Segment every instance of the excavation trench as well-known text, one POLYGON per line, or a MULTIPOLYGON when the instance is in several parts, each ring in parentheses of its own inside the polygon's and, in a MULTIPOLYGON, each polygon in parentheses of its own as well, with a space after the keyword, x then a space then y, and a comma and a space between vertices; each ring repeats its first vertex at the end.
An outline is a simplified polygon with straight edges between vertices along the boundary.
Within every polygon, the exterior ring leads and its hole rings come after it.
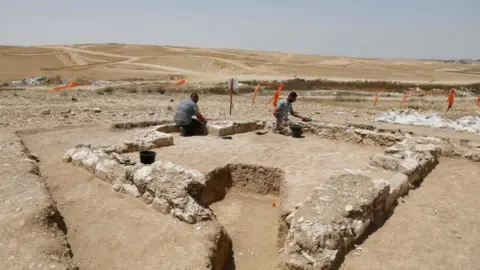
POLYGON ((232 241, 232 254, 226 269, 274 269, 276 264, 279 245, 283 245, 283 239, 286 234, 286 228, 282 224, 280 212, 281 194, 284 176, 284 172, 280 169, 246 164, 231 164, 215 169, 207 174, 207 184, 199 199, 202 204, 209 205, 218 220, 225 228, 232 241))
POLYGON ((38 157, 32 154, 21 138, 19 141, 21 148, 21 152, 31 161, 30 166, 29 173, 38 177, 39 184, 45 188, 45 191, 48 195, 51 205, 44 209, 38 216, 42 217, 40 222, 45 224, 49 228, 61 231, 64 235, 58 235, 59 238, 65 237, 63 243, 64 249, 60 250, 50 250, 46 252, 52 258, 56 258, 58 261, 66 263, 66 267, 69 269, 79 269, 72 263, 73 253, 71 247, 68 241, 68 229, 63 217, 57 207, 57 203, 54 199, 47 183, 41 173, 38 163, 39 162, 38 157))
MULTIPOLYGON (((181 221, 176 218, 153 211, 140 199, 114 191, 111 184, 96 178, 84 168, 61 162, 61 158, 72 145, 72 141, 88 142, 98 144, 111 144, 119 140, 119 135, 113 136, 111 132, 87 129, 83 130, 58 130, 43 134, 24 134, 27 145, 42 158, 40 167, 69 229, 69 238, 76 261, 82 269, 98 269, 105 265, 117 269, 160 269, 197 269, 221 269, 231 248, 233 255, 228 269, 274 269, 276 264, 279 248, 284 246, 284 240, 288 229, 284 219, 298 202, 302 202, 312 189, 325 181, 329 172, 343 167, 346 161, 353 166, 362 157, 366 157, 377 150, 353 146, 346 144, 315 140, 290 141, 274 135, 260 136, 250 133, 235 136, 235 140, 220 140, 212 137, 190 138, 188 145, 183 138, 175 138, 176 145, 155 150, 159 160, 168 160, 184 168, 200 169, 204 173, 206 182, 199 191, 189 195, 202 205, 211 208, 216 218, 199 222, 193 225, 181 221), (311 164, 323 164, 320 168, 316 165, 314 170, 298 171, 299 167, 307 163, 311 164), (272 152, 279 156, 288 155, 288 159, 270 159, 272 152), (235 158, 226 155, 232 151, 236 152, 235 158), (252 155, 252 151, 261 152, 260 156, 252 155), (250 162, 266 166, 247 165, 250 162), (215 167, 226 162, 230 165, 215 167), (199 147, 192 148, 191 143, 195 143, 199 147), (213 146, 216 151, 214 155, 211 151, 213 146)), ((132 160, 138 161, 138 153, 131 153, 132 160)), ((121 135, 127 137, 127 133, 121 135)))
POLYGON ((216 221, 204 221, 195 226, 181 221, 168 215, 163 215, 151 210, 141 201, 128 195, 114 191, 111 185, 95 177, 89 171, 61 161, 62 156, 71 143, 71 136, 51 136, 58 132, 75 134, 75 131, 63 131, 46 134, 24 135, 25 145, 40 157, 39 168, 53 198, 57 203, 58 212, 48 221, 54 223, 65 231, 68 225, 67 237, 73 251, 76 265, 83 269, 222 269, 230 249, 230 240, 221 225, 216 221))

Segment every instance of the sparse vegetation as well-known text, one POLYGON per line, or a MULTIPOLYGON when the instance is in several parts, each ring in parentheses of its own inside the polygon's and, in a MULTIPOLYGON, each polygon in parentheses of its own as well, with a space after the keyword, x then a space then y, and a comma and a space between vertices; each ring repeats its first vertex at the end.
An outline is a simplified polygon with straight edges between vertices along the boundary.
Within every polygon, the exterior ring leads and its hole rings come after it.
POLYGON ((364 98, 347 98, 343 96, 338 96, 338 95, 334 97, 333 101, 336 102, 352 102, 356 103, 361 102, 365 102, 368 100, 364 98))
POLYGON ((128 89, 127 87, 127 92, 130 93, 137 93, 138 91, 137 87, 129 87, 128 89))
POLYGON ((115 88, 113 87, 107 87, 105 88, 97 89, 96 92, 98 95, 111 95, 115 92, 115 88))
MULTIPOLYGON (((330 90, 334 89, 349 90, 376 91, 383 90, 393 92, 398 92, 402 93, 406 90, 412 88, 419 87, 423 90, 432 90, 436 89, 445 90, 465 88, 470 90, 475 93, 480 93, 480 83, 470 84, 458 84, 454 85, 442 84, 421 84, 405 83, 390 81, 369 81, 365 80, 349 81, 334 81, 322 79, 312 80, 308 80, 296 78, 296 79, 283 81, 284 85, 285 85, 284 90, 330 90)), ((261 81, 255 80, 251 80, 249 81, 240 81, 241 83, 253 86, 257 85, 261 81)), ((262 86, 262 88, 269 89, 276 89, 276 86, 262 86)))
POLYGON ((112 93, 116 90, 112 87, 108 87, 104 88, 104 93, 109 94, 114 94, 112 93))
POLYGON ((159 86, 156 90, 157 93, 161 94, 165 94, 166 90, 164 88, 160 87, 159 86))
POLYGON ((61 76, 59 75, 55 75, 57 76, 47 78, 47 80, 45 82, 46 85, 58 84, 62 84, 63 83, 61 79, 61 76))
POLYGON ((149 87, 145 88, 143 90, 144 93, 148 93, 149 94, 153 93, 153 89, 149 87))

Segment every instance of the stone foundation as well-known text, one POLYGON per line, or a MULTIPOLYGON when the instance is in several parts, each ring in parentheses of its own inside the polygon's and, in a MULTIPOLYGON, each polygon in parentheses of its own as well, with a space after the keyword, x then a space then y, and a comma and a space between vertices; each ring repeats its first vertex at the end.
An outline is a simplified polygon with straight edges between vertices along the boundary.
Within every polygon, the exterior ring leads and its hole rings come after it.
MULTIPOLYGON (((383 178, 374 173, 365 173, 365 167, 358 171, 346 170, 333 174, 325 184, 317 187, 304 201, 299 203, 293 212, 281 215, 281 232, 279 236, 283 242, 279 260, 279 268, 284 269, 335 269, 354 244, 367 235, 371 229, 378 228, 389 215, 396 204, 398 198, 407 194, 410 189, 418 185, 438 164, 440 156, 459 156, 480 162, 480 146, 471 142, 449 140, 430 137, 416 137, 398 130, 382 130, 369 126, 364 127, 318 123, 300 123, 304 131, 326 139, 339 140, 361 144, 386 147, 384 153, 371 155, 367 168, 376 172, 382 172, 383 178)), ((232 185, 232 178, 236 171, 227 166, 205 176, 198 171, 167 162, 158 161, 150 165, 130 164, 128 159, 119 154, 143 147, 155 147, 163 144, 151 143, 138 143, 138 148, 127 146, 128 151, 114 147, 112 152, 105 148, 96 148, 81 146, 67 151, 64 160, 83 167, 91 171, 100 178, 113 184, 116 189, 140 198, 154 209, 164 214, 171 214, 183 221, 192 223, 215 217, 207 205, 220 199, 232 185), (212 177, 213 173, 224 177, 212 177)), ((229 122, 214 122, 208 126, 210 134, 216 136, 226 136, 265 128, 269 124, 263 121, 229 122)), ((279 193, 279 182, 266 180, 266 184, 255 188, 267 192, 279 193)), ((156 127, 157 133, 169 135, 161 132, 175 132, 175 127, 169 124, 156 127)), ((260 171, 254 170, 247 173, 253 175, 260 171)), ((274 180, 280 177, 275 174, 274 180)))
POLYGON ((308 197, 297 210, 286 217, 285 221, 290 227, 281 256, 280 265, 283 269, 333 269, 338 261, 342 259, 356 241, 364 236, 370 227, 379 227, 388 216, 398 198, 405 195, 409 189, 420 182, 438 163, 440 148, 430 144, 416 144, 415 138, 411 138, 398 143, 386 150, 386 154, 378 154, 371 156, 370 165, 385 170, 393 171, 393 176, 386 180, 372 178, 361 172, 344 172, 331 176, 325 185, 317 187, 312 196, 308 197), (396 147, 396 151, 391 150, 396 147))

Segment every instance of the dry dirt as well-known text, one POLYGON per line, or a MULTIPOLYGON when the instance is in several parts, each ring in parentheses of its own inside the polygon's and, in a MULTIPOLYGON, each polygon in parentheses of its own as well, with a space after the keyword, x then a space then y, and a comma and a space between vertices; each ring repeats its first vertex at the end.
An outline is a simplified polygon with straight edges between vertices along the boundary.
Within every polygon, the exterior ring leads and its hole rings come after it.
POLYGON ((241 79, 291 78, 295 75, 301 77, 317 77, 339 80, 353 80, 360 79, 428 82, 467 82, 480 81, 479 75, 452 71, 466 69, 465 65, 426 61, 390 59, 374 59, 311 55, 303 55, 258 51, 157 46, 119 45, 88 45, 29 47, 18 47, 0 46, 0 73, 0 80, 11 80, 41 75, 50 76, 60 75, 65 78, 85 77, 89 79, 112 80, 121 80, 138 78, 147 79, 165 79, 172 75, 184 76, 190 79, 197 79, 218 81, 233 75, 241 79))
POLYGON ((209 262, 208 258, 212 243, 211 238, 218 234, 218 225, 213 222, 203 222, 197 226, 192 226, 171 217, 162 215, 153 210, 146 207, 144 203, 129 196, 115 192, 110 185, 94 177, 87 171, 61 162, 61 158, 67 148, 71 148, 74 141, 82 141, 96 143, 107 143, 112 140, 112 133, 100 132, 92 136, 95 130, 72 130, 51 132, 42 134, 23 136, 27 146, 41 157, 40 169, 43 174, 59 210, 63 216, 68 229, 67 237, 74 254, 74 261, 82 269, 187 269, 194 265, 201 269, 208 269, 209 262))
POLYGON ((478 269, 480 265, 480 215, 478 211, 480 183, 479 181, 480 165, 463 159, 452 159, 442 158, 438 167, 426 177, 420 188, 413 190, 395 210, 395 212, 385 225, 368 238, 357 250, 348 255, 341 269, 347 270, 376 269, 454 269, 471 270, 478 269))
MULTIPOLYGON (((3 133, 18 130, 30 130, 21 134, 28 148, 40 157, 40 169, 68 229, 67 238, 74 254, 73 261, 82 269, 97 269, 106 265, 114 269, 157 269, 160 264, 171 270, 174 265, 184 269, 192 265, 208 266, 210 253, 204 246, 212 245, 211 239, 218 235, 218 223, 203 222, 200 229, 150 210, 140 201, 113 191, 112 187, 83 170, 61 162, 61 157, 65 151, 79 143, 116 143, 134 135, 138 130, 112 132, 109 128, 112 122, 171 119, 176 104, 185 94, 154 94, 115 92, 110 95, 98 95, 93 91, 72 90, 56 93, 29 89, 21 91, 1 91, 3 133), (76 97, 79 101, 72 101, 70 97, 76 97)), ((314 187, 322 183, 336 169, 364 167, 370 154, 382 149, 312 138, 294 139, 270 133, 263 136, 247 133, 235 135, 232 140, 209 137, 182 138, 175 135, 175 145, 155 150, 158 154, 157 159, 167 160, 200 170, 205 173, 230 163, 245 163, 280 168, 285 171, 285 190, 290 191, 281 199, 274 195, 264 195, 232 191, 221 201, 210 205, 232 239, 235 269, 251 269, 253 265, 262 265, 263 269, 271 269, 278 251, 278 217, 284 211, 290 211, 296 203, 301 202, 314 187)), ((372 119, 389 105, 394 106, 400 99, 389 100, 374 108, 369 99, 358 102, 317 98, 310 99, 310 93, 305 90, 293 108, 322 122, 373 124, 380 127, 400 128, 422 134, 469 139, 477 139, 476 135, 443 130, 440 135, 436 129, 374 123, 372 119), (342 116, 334 112, 346 112, 342 116)), ((262 104, 269 96, 260 96, 256 105, 251 106, 251 95, 235 95, 234 100, 235 106, 232 117, 228 115, 227 95, 201 95, 199 106, 209 119, 228 119, 269 118, 272 110, 262 104)), ((411 193, 384 227, 370 237, 375 239, 379 233, 390 228, 396 217, 401 218, 403 209, 418 192, 427 192, 432 201, 454 199, 456 195, 447 193, 445 197, 439 197, 434 188, 448 189, 447 183, 435 181, 434 176, 442 177, 443 171, 452 168, 448 163, 442 163, 420 188, 411 193)), ((459 209, 470 209, 478 188, 473 184, 468 186, 469 192, 457 191, 465 199, 448 203, 459 209)), ((428 234, 420 234, 422 226, 415 226, 414 234, 409 241, 401 242, 406 250, 414 250, 428 239, 428 234)), ((405 216, 402 224, 389 235, 403 235, 405 226, 422 223, 408 221, 425 218, 415 208, 405 216)), ((372 259, 378 264, 389 263, 386 255, 364 259, 347 257, 344 267, 368 265, 372 259)), ((415 252, 418 257, 404 257, 404 263, 415 266, 428 259, 431 254, 415 252)), ((479 228, 477 223, 458 223, 456 231, 462 236, 479 228)), ((444 115, 448 117, 474 113, 475 107, 459 106, 458 110, 444 115)), ((465 173, 475 174, 478 169, 476 165, 462 165, 464 160, 454 160, 459 168, 465 166, 465 173)), ((467 268, 474 262, 459 258, 451 261, 467 268)), ((375 245, 370 248, 368 239, 364 245, 366 250, 376 250, 375 245)), ((468 104, 469 100, 458 99, 460 104, 468 104)), ((422 269, 434 269, 431 264, 422 269)), ((451 220, 449 215, 442 220, 451 220)))
MULTIPOLYGON (((115 122, 140 121, 166 119, 171 120, 175 109, 180 100, 187 97, 188 93, 176 93, 172 91, 166 94, 138 92, 132 93, 119 88, 110 94, 100 95, 95 91, 80 89, 61 90, 63 92, 50 92, 44 89, 29 89, 23 90, 8 90, 0 91, 0 126, 22 129, 29 128, 42 128, 61 125, 67 126, 78 125, 107 125, 115 122), (101 112, 93 112, 96 107, 101 112), (71 101, 74 97, 78 101, 71 101)), ((375 118, 387 110, 400 107, 401 96, 385 100, 381 99, 374 108, 372 94, 359 92, 357 96, 349 96, 337 98, 314 96, 315 91, 298 91, 299 97, 293 107, 299 113, 312 116, 314 121, 342 123, 372 124, 384 127, 399 128, 414 132, 425 133, 436 136, 446 136, 459 138, 474 139, 479 137, 475 135, 444 130, 438 135, 438 130, 426 127, 393 125, 374 122, 375 118)), ((200 94, 199 108, 209 120, 234 119, 272 119, 272 107, 263 105, 272 97, 266 93, 257 97, 256 105, 252 105, 252 94, 241 94, 233 96, 233 114, 229 115, 229 99, 227 95, 200 94)), ((474 98, 456 98, 453 110, 446 112, 446 102, 441 98, 426 97, 407 100, 404 107, 413 106, 418 107, 420 111, 428 112, 437 111, 441 113, 442 117, 455 118, 466 115, 475 115, 479 108, 476 104, 474 98)))
MULTIPOLYGON (((27 146, 42 159, 40 167, 69 229, 68 236, 76 261, 82 269, 92 269, 107 264, 116 269, 138 269, 142 264, 174 263, 178 257, 209 243, 201 240, 214 232, 214 224, 204 223, 199 233, 194 226, 184 224, 169 216, 163 216, 146 208, 144 204, 132 198, 114 192, 111 186, 94 177, 90 173, 60 161, 64 151, 77 143, 108 144, 117 143, 135 135, 138 131, 114 132, 95 127, 85 128, 64 129, 43 133, 23 136, 27 146), (151 247, 159 238, 163 247, 151 247), (125 233, 134 228, 142 235, 125 233), (174 249, 177 254, 170 254, 174 249), (116 259, 112 265, 113 255, 116 259)), ((347 167, 356 168, 365 165, 365 160, 373 153, 382 151, 381 149, 311 138, 299 140, 275 134, 258 135, 247 133, 234 136, 229 140, 211 136, 186 138, 175 136, 175 145, 155 150, 158 160, 165 160, 207 173, 217 168, 230 164, 244 163, 279 168, 285 171, 285 182, 283 186, 287 194, 282 201, 276 196, 233 191, 223 200, 212 205, 216 215, 232 239, 236 269, 250 269, 254 265, 263 265, 265 269, 273 269, 278 251, 277 243, 278 223, 281 212, 291 212, 296 204, 302 202, 312 189, 324 182, 333 171, 347 167)), ((182 262, 186 265, 197 265, 206 255, 201 253, 182 262)), ((138 154, 132 154, 133 159, 138 160, 138 154)))
MULTIPOLYGON (((0 258, 0 269, 24 269, 29 266, 41 269, 71 265, 71 260, 59 258, 68 252, 67 239, 73 253, 73 263, 84 269, 189 269, 194 265, 206 268, 210 267, 214 239, 219 236, 220 225, 212 221, 190 225, 154 211, 138 200, 113 191, 112 187, 84 170, 61 162, 63 152, 79 143, 116 143, 134 135, 138 130, 112 132, 109 128, 113 122, 171 120, 176 104, 188 94, 172 91, 162 94, 137 86, 133 92, 129 86, 115 88, 111 93, 101 95, 87 87, 52 93, 41 87, 29 87, 14 90, 0 89, 0 173, 4 181, 0 184, 1 214, 0 246, 7 247, 0 258), (31 164, 13 142, 19 138, 13 135, 18 129, 28 149, 40 157, 39 167, 43 178, 28 172, 31 164), (44 224, 62 215, 68 230, 44 224), (59 209, 46 215, 45 209, 59 209)), ((218 82, 233 74, 240 79, 290 78, 296 76, 337 79, 380 79, 385 80, 463 82, 479 80, 477 75, 439 71, 445 68, 459 69, 461 65, 409 60, 384 60, 283 54, 270 52, 129 45, 84 45, 35 48, 29 47, 0 47, 0 81, 40 75, 109 80, 122 80, 131 78, 169 80, 171 75, 180 75, 194 80, 218 82)), ((283 192, 288 191, 285 195, 272 194, 264 195, 232 189, 224 199, 211 206, 233 241, 234 263, 229 269, 271 269, 278 253, 277 239, 279 215, 289 211, 336 169, 365 167, 370 155, 383 149, 314 138, 294 139, 270 133, 262 136, 249 133, 234 135, 232 140, 211 137, 175 138, 175 146, 157 149, 157 159, 167 160, 197 169, 204 173, 228 164, 247 163, 282 169, 285 173, 283 192)), ((342 267, 346 269, 476 269, 480 263, 477 258, 480 226, 475 206, 479 205, 478 164, 462 159, 442 159, 440 165, 427 177, 421 186, 406 197, 389 220, 357 249, 348 255, 342 267)), ((372 93, 346 93, 334 98, 332 91, 321 91, 327 96, 318 96, 318 92, 298 90, 299 98, 294 109, 321 122, 367 124, 432 136, 480 141, 478 135, 423 127, 375 123, 373 119, 386 110, 399 107, 401 96, 384 97, 374 108, 372 93)), ((228 95, 201 94, 199 108, 209 120, 236 119, 271 119, 272 108, 264 105, 271 95, 263 91, 253 106, 251 93, 235 95, 233 115, 228 114, 228 95)), ((416 97, 407 101, 406 106, 415 106, 421 111, 440 111, 443 117, 452 118, 475 114, 478 110, 473 97, 455 99, 454 110, 446 113, 445 97, 416 97)))
POLYGON ((215 213, 219 221, 225 228, 228 232, 234 244, 233 249, 236 269, 274 269, 278 252, 277 242, 279 211, 274 205, 278 205, 278 197, 267 195, 248 194, 237 192, 229 192, 223 201, 212 204, 211 208, 215 213))
MULTIPOLYGON (((187 138, 175 136, 175 145, 158 149, 154 149, 159 159, 165 159, 188 168, 194 168, 202 172, 206 173, 224 165, 240 163, 251 164, 282 169, 285 173, 284 187, 286 192, 281 205, 281 210, 291 212, 296 204, 302 202, 312 189, 326 181, 333 171, 345 168, 357 168, 366 166, 365 160, 369 158, 371 154, 381 152, 382 148, 376 148, 308 137, 300 140, 269 132, 264 135, 257 135, 253 133, 238 134, 229 139, 211 136, 187 138)), ((132 159, 138 160, 138 155, 132 154, 132 159)))

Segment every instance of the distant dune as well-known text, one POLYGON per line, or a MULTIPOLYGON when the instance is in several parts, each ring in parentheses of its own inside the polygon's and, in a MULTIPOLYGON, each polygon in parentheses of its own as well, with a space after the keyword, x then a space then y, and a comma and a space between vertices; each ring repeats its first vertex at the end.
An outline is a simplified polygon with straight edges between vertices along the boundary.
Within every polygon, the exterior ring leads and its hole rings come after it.
POLYGON ((477 66, 456 62, 448 62, 400 59, 374 59, 313 55, 290 54, 273 52, 246 50, 189 48, 184 47, 106 44, 104 45, 78 45, 26 47, 0 46, 0 81, 5 81, 40 75, 49 76, 59 75, 63 78, 83 78, 101 80, 126 80, 130 79, 159 80, 169 79, 173 76, 205 81, 218 81, 233 76, 242 79, 285 79, 297 76, 303 78, 322 78, 334 80, 356 80, 361 79, 429 83, 459 83, 480 82, 480 73, 477 66))

